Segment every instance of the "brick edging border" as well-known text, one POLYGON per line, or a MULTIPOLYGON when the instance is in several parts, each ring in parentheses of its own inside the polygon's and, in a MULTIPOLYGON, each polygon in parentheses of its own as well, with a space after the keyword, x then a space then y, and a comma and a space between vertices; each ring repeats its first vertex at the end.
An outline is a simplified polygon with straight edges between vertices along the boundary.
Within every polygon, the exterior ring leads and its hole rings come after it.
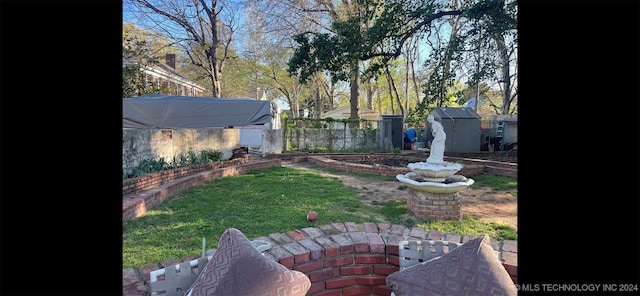
MULTIPOLYGON (((286 233, 274 233, 264 237, 254 238, 269 241, 273 247, 265 252, 265 256, 292 270, 297 270, 304 273, 310 278, 312 285, 307 295, 321 295, 325 293, 343 293, 350 289, 356 289, 370 295, 390 295, 391 290, 386 286, 385 277, 399 269, 399 243, 404 240, 418 239, 425 240, 444 240, 452 242, 464 243, 478 236, 443 233, 439 231, 401 225, 377 224, 370 222, 360 224, 346 222, 292 230, 286 233), (342 286, 337 283, 351 283, 342 286)), ((170 259, 155 263, 150 263, 135 269, 131 268, 123 269, 123 296, 148 296, 150 292, 148 284, 151 271, 199 258, 198 253, 178 259, 170 259)), ((517 241, 513 240, 498 241, 492 238, 489 243, 497 253, 498 258, 515 283, 517 283, 517 241)), ((208 256, 215 253, 215 249, 207 251, 208 256)))

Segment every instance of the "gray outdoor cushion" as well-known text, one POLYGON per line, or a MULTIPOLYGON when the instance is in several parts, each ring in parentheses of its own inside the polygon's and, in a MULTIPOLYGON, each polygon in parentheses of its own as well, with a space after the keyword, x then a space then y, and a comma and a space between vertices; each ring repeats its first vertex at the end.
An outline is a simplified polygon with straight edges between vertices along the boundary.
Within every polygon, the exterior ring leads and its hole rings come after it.
POLYGON ((488 236, 483 235, 464 244, 439 257, 409 267, 391 274, 386 278, 386 282, 396 296, 412 296, 445 295, 452 296, 475 295, 517 295, 517 290, 509 275, 501 263, 490 245, 488 236))
POLYGON ((203 295, 209 296, 220 295, 227 295, 304 296, 311 286, 309 278, 303 273, 289 269, 277 262, 262 255, 238 229, 228 228, 220 239, 218 248, 212 258, 207 264, 186 295, 196 296, 203 295))

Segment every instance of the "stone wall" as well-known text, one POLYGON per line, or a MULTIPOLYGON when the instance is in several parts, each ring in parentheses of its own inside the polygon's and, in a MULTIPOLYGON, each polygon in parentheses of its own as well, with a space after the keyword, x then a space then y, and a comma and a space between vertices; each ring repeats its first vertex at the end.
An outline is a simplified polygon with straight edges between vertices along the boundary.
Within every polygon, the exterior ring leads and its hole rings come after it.
POLYGON ((163 158, 167 162, 171 162, 174 156, 185 155, 191 150, 195 152, 206 150, 215 150, 223 152, 223 159, 229 159, 232 155, 232 150, 240 145, 240 129, 123 129, 122 160, 123 170, 129 168, 136 168, 142 159, 156 159, 163 158))
POLYGON ((284 129, 269 130, 263 130, 262 138, 262 155, 269 153, 278 154, 285 152, 285 144, 284 129))
POLYGON ((314 149, 342 150, 349 149, 369 149, 374 150, 383 149, 383 140, 379 130, 369 129, 337 129, 315 128, 290 128, 286 135, 288 143, 287 149, 291 150, 314 149))
MULTIPOLYGON (((232 129, 123 129, 123 149, 122 153, 123 169, 136 168, 142 159, 158 159, 162 157, 166 161, 171 163, 173 156, 185 155, 191 150, 195 152, 206 150, 216 150, 223 153, 223 159, 230 159, 233 149, 244 145, 241 140, 242 128, 232 129)), ((284 151, 285 142, 283 129, 259 129, 262 139, 258 140, 262 154, 278 154, 284 151)))

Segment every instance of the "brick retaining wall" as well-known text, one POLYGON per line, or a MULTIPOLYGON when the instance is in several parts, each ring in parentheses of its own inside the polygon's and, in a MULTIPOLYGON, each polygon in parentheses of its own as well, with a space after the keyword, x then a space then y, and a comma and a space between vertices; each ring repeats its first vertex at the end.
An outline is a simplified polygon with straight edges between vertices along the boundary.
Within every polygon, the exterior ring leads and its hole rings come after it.
MULTIPOLYGON (((305 161, 319 166, 339 169, 347 172, 351 172, 375 174, 382 176, 395 176, 399 174, 405 174, 412 171, 407 167, 399 167, 384 165, 374 165, 353 163, 346 161, 341 161, 321 156, 299 156, 301 157, 296 157, 291 161, 296 162, 305 161)), ((472 164, 465 164, 465 166, 457 173, 466 176, 473 176, 481 174, 485 171, 485 166, 472 164)), ((348 160, 341 157, 343 160, 348 160)))
MULTIPOLYGON (((154 183, 161 183, 161 185, 145 191, 139 191, 136 193, 123 196, 123 224, 130 220, 141 216, 149 209, 156 207, 168 198, 194 186, 205 184, 210 181, 218 178, 237 175, 254 170, 272 167, 281 167, 281 161, 277 159, 258 161, 250 161, 250 156, 238 159, 236 165, 212 169, 208 169, 203 171, 201 167, 197 167, 193 172, 186 172, 192 167, 181 169, 181 173, 187 176, 168 182, 164 183, 163 177, 171 174, 151 174, 155 177, 145 178, 145 182, 154 183)), ((123 187, 129 186, 123 180, 123 187)))
MULTIPOLYGON (((404 240, 418 239, 429 240, 444 240, 452 242, 464 243, 474 238, 474 236, 445 233, 433 230, 428 231, 418 227, 408 228, 402 225, 377 224, 369 222, 359 224, 348 222, 292 230, 286 233, 276 233, 254 239, 266 240, 272 243, 273 247, 265 252, 265 256, 278 262, 289 269, 300 271, 309 277, 312 286, 306 294, 311 296, 348 295, 390 295, 391 291, 386 284, 386 277, 399 269, 399 243, 404 240)), ((148 264, 136 269, 131 268, 123 269, 123 296, 150 296, 148 285, 151 271, 198 258, 200 256, 195 254, 181 259, 169 259, 161 262, 148 264)), ((491 244, 503 266, 511 276, 513 281, 517 284, 517 240, 497 241, 492 239, 491 244)), ((213 255, 215 249, 206 252, 213 255)))
POLYGON ((219 168, 228 167, 246 163, 251 161, 251 157, 242 157, 229 160, 215 162, 207 164, 197 165, 167 170, 160 172, 144 175, 139 177, 131 178, 123 180, 122 196, 125 197, 139 193, 179 179, 203 172, 213 170, 219 168))
MULTIPOLYGON (((357 163, 348 161, 356 161, 366 157, 370 160, 379 160, 392 158, 406 161, 407 163, 425 161, 427 157, 420 153, 415 153, 415 155, 399 155, 387 153, 373 154, 364 155, 360 154, 329 154, 315 153, 311 154, 299 152, 297 153, 271 154, 265 155, 269 159, 280 159, 295 162, 307 162, 324 167, 334 168, 349 172, 366 173, 377 174, 383 176, 395 176, 398 174, 405 174, 412 171, 406 167, 398 167, 378 164, 374 165, 357 163)), ((444 156, 446 161, 463 163, 464 167, 457 173, 469 177, 485 173, 510 177, 517 178, 517 163, 498 162, 486 160, 455 157, 450 157, 444 156)))

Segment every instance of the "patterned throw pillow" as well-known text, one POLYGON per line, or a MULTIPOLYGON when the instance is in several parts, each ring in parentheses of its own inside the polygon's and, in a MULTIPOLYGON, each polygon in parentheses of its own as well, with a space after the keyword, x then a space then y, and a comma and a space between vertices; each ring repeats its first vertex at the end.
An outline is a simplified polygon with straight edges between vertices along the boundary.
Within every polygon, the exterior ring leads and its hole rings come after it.
POLYGON ((209 296, 220 295, 243 295, 288 296, 305 295, 310 287, 310 279, 303 273, 289 269, 277 262, 264 256, 252 246, 250 241, 238 229, 228 228, 220 239, 218 248, 211 259, 188 291, 186 295, 197 296, 205 295, 209 296))
POLYGON ((389 275, 385 280, 396 296, 407 296, 448 295, 452 296, 471 295, 517 295, 517 290, 511 278, 501 263, 490 245, 488 236, 483 235, 464 244, 437 258, 417 264, 389 275))

